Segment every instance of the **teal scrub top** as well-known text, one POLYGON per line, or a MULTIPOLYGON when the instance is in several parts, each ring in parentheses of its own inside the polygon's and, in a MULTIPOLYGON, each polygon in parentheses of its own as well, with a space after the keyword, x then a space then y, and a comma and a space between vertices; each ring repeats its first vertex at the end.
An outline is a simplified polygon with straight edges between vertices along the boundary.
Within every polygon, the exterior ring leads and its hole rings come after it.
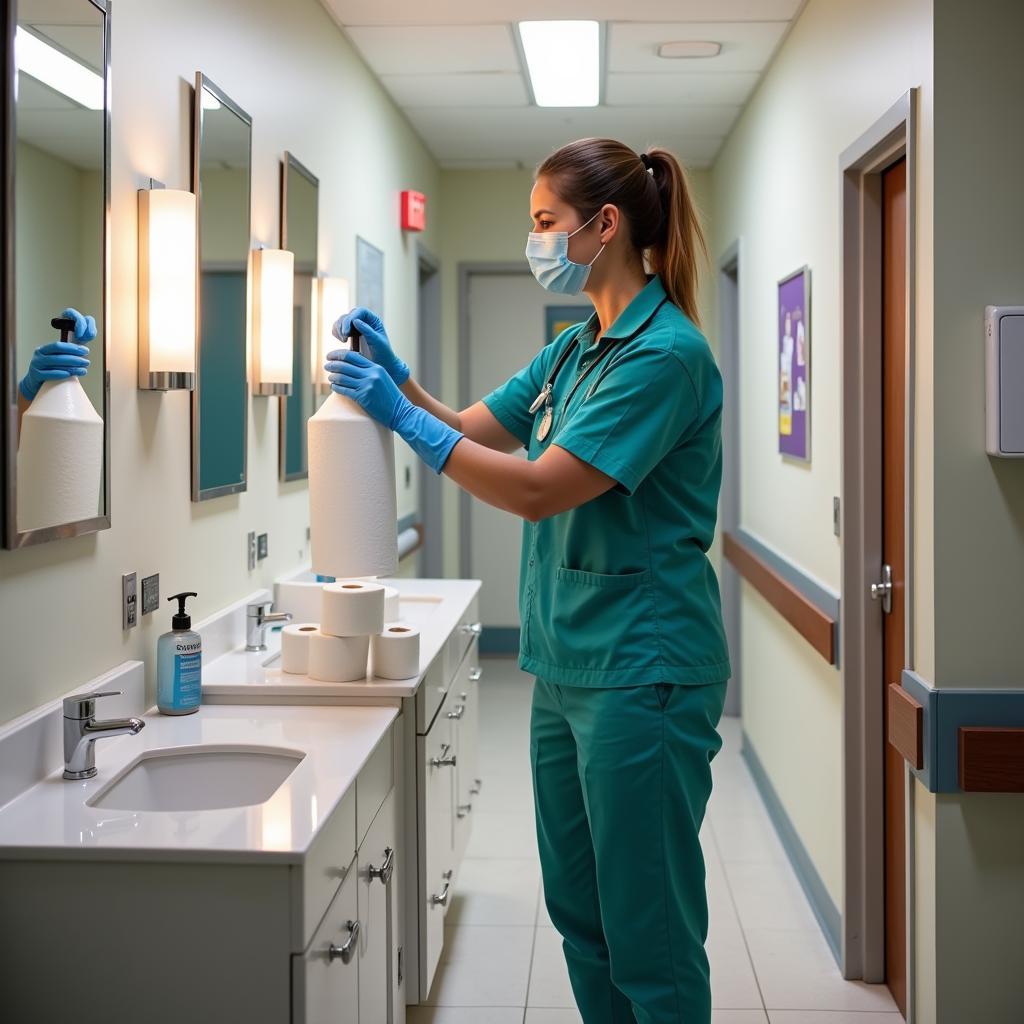
POLYGON ((532 462, 554 443, 616 480, 614 488, 578 507, 533 523, 524 521, 519 596, 521 622, 520 667, 553 683, 594 687, 620 687, 651 683, 707 684, 728 679, 730 670, 717 578, 707 555, 714 536, 722 468, 721 431, 722 379, 706 339, 680 309, 668 300, 659 277, 652 277, 596 344, 597 316, 566 329, 525 368, 483 399, 498 421, 526 447, 532 462), (543 410, 528 412, 562 353, 569 347, 575 349, 553 382, 553 424, 543 442, 536 437, 543 410))

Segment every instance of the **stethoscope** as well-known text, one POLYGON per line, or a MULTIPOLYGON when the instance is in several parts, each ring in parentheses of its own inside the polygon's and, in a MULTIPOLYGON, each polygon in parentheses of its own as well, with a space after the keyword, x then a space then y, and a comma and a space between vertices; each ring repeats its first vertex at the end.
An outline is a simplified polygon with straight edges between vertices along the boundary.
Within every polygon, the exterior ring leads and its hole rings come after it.
MULTIPOLYGON (((544 406, 544 411, 537 428, 536 437, 539 442, 543 442, 549 434, 552 425, 554 414, 552 393, 554 384, 560 372, 573 353, 580 334, 588 326, 585 322, 560 355, 540 392, 529 407, 529 414, 534 415, 544 406)), ((579 386, 584 380, 613 349, 615 345, 609 344, 605 351, 599 354, 581 373, 565 398, 562 407, 565 411, 579 386)), ((585 399, 590 397, 602 378, 600 374, 588 389, 585 399)), ((645 324, 650 321, 667 299, 661 300, 645 324)))

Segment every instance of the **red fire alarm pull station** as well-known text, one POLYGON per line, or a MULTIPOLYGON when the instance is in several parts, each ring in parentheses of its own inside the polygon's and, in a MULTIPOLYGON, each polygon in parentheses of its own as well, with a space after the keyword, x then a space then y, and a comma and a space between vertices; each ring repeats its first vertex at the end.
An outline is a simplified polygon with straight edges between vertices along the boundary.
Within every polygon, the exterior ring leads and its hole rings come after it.
POLYGON ((425 212, 426 204, 426 195, 417 191, 407 190, 401 192, 401 224, 402 230, 411 231, 424 231, 426 222, 425 212))

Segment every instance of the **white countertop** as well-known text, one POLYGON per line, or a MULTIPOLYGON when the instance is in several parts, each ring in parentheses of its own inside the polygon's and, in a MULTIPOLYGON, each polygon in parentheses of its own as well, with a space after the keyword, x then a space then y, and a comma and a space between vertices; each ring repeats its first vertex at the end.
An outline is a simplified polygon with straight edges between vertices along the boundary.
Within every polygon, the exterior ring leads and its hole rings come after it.
POLYGON ((82 782, 65 781, 59 769, 0 809, 0 860, 48 859, 298 863, 395 718, 399 709, 388 705, 335 707, 203 706, 192 716, 161 716, 154 708, 142 716, 147 726, 137 735, 102 739, 94 745, 98 777, 82 782), (86 803, 143 752, 182 746, 224 744, 267 746, 302 752, 303 758, 268 801, 259 805, 202 811, 140 812, 89 807, 86 803))
POLYGON ((481 587, 479 580, 395 578, 379 581, 399 590, 401 620, 409 622, 420 630, 420 667, 417 676, 404 680, 379 679, 371 675, 363 680, 342 683, 324 682, 307 676, 282 672, 280 665, 280 629, 267 632, 267 652, 245 652, 244 646, 215 659, 203 667, 203 700, 218 704, 229 698, 242 698, 249 702, 287 697, 318 698, 342 697, 403 698, 415 695, 426 672, 459 622, 466 608, 481 587))

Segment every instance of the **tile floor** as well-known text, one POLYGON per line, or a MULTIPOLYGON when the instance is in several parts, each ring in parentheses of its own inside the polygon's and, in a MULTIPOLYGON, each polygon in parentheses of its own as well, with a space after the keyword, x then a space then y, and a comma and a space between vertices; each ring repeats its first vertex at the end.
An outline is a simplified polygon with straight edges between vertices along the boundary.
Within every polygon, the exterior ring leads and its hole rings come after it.
MULTIPOLYGON (((484 784, 474 811, 473 835, 447 917, 445 950, 426 1006, 409 1007, 409 1024, 579 1024, 557 934, 551 926, 543 902, 533 816, 528 744, 529 707, 532 681, 508 659, 489 659, 484 662, 481 703, 481 766, 484 784)), ((724 747, 714 763, 715 786, 702 836, 707 864, 710 922, 708 948, 712 971, 713 1024, 898 1024, 902 1021, 885 987, 843 980, 782 849, 740 754, 740 727, 737 719, 722 720, 724 747)))

